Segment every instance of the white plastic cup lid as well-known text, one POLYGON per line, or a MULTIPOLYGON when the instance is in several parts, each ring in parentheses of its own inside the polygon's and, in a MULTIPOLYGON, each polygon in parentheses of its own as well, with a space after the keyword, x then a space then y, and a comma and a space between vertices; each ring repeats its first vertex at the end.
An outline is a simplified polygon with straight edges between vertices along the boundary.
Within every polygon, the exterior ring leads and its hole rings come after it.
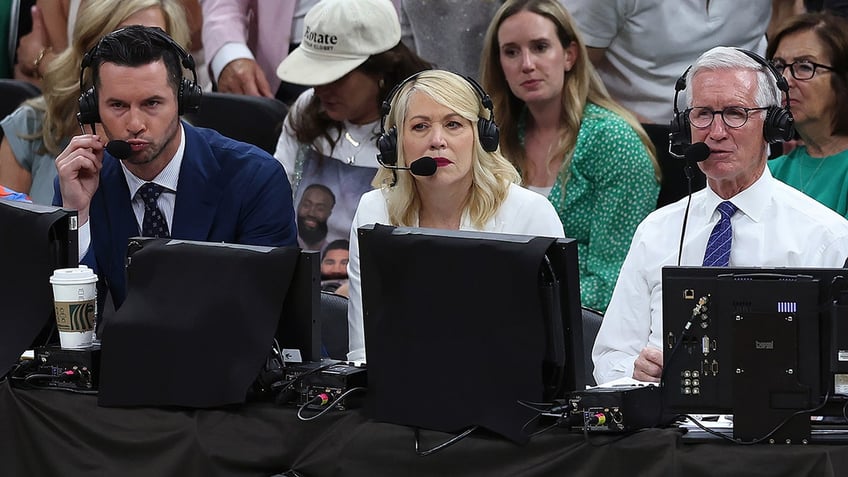
POLYGON ((81 267, 73 268, 68 268, 56 269, 50 279, 50 284, 78 284, 97 283, 97 276, 91 269, 84 265, 79 266, 81 267))

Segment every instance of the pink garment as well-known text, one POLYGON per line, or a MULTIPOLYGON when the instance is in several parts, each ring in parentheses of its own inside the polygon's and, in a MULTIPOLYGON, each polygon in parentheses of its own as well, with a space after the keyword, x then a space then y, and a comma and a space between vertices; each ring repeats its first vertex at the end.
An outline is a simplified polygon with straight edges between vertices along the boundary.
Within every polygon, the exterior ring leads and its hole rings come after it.
MULTIPOLYGON (((205 0, 201 2, 203 13, 203 40, 205 56, 209 65, 221 47, 227 43, 237 43, 246 44, 253 54, 268 80, 272 93, 277 91, 281 82, 276 73, 276 68, 287 55, 290 44, 301 39, 291 39, 293 18, 297 1, 293 0, 205 0)), ((401 0, 391 0, 399 12, 401 0)))
POLYGON ((252 52, 268 81, 272 92, 278 89, 280 81, 275 72, 280 62, 287 56, 291 39, 293 16, 296 4, 295 0, 205 0, 202 4, 204 17, 203 30, 203 41, 206 57, 209 64, 223 45, 227 43, 245 43, 252 52))

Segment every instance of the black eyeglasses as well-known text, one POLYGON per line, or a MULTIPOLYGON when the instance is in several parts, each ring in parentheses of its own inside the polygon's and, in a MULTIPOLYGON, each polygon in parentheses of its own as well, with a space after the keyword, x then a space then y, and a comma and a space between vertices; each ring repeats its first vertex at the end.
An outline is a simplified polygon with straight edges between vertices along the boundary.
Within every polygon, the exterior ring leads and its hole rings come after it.
POLYGON ((785 63, 779 60, 772 61, 772 65, 778 73, 782 75, 787 67, 790 69, 792 77, 797 80, 807 80, 811 79, 815 76, 817 68, 819 68, 830 71, 834 71, 832 67, 807 60, 801 60, 791 63, 785 63))
POLYGON ((739 128, 745 125, 748 120, 750 111, 768 110, 768 107, 763 107, 749 108, 738 106, 731 106, 718 111, 712 109, 707 107, 700 107, 690 108, 685 111, 691 124, 698 128, 706 128, 711 125, 716 115, 721 115, 723 121, 726 126, 732 128, 739 128))

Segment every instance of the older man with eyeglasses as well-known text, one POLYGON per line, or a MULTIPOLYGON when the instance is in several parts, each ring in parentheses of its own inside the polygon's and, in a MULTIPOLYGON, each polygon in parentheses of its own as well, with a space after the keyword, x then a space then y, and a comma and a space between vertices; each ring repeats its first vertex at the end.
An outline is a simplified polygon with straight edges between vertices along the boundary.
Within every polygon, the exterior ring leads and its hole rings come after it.
POLYGON ((594 374, 599 384, 628 376, 640 381, 660 381, 663 366, 662 293, 661 270, 663 266, 682 265, 694 266, 841 267, 848 255, 848 221, 795 189, 773 179, 766 165, 769 143, 789 139, 792 133, 792 113, 784 107, 787 87, 779 73, 757 55, 736 48, 717 47, 701 55, 687 73, 688 107, 675 118, 683 128, 678 132, 693 143, 704 143, 710 155, 697 166, 706 174, 708 187, 650 214, 638 227, 623 265, 593 350, 594 374))

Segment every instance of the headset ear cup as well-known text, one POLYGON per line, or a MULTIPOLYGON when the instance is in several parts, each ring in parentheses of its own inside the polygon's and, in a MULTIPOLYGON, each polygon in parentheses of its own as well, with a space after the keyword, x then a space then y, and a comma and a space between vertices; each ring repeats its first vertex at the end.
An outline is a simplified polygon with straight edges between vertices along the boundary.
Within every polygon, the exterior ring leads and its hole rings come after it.
POLYGON ((496 123, 488 119, 478 118, 477 127, 478 125, 478 133, 481 145, 484 150, 488 152, 493 152, 497 150, 499 145, 499 129, 496 123))
POLYGON ((178 114, 181 115, 188 113, 195 113, 199 111, 202 97, 202 90, 197 84, 190 80, 183 78, 180 85, 180 89, 178 93, 178 114))
POLYGON ((691 144, 691 130, 688 118, 688 115, 686 111, 676 113, 670 124, 670 133, 669 137, 671 146, 687 146, 691 144))
POLYGON ((775 143, 788 141, 794 138, 794 119, 790 111, 784 108, 772 106, 768 109, 765 117, 763 128, 764 139, 769 143, 775 143))
POLYGON ((97 95, 96 91, 93 86, 82 93, 79 98, 79 106, 78 121, 82 124, 94 124, 100 122, 97 95))
POLYGON ((377 145, 382 163, 388 166, 395 166, 397 163, 397 130, 395 126, 393 126, 388 130, 380 135, 377 140, 377 145))

